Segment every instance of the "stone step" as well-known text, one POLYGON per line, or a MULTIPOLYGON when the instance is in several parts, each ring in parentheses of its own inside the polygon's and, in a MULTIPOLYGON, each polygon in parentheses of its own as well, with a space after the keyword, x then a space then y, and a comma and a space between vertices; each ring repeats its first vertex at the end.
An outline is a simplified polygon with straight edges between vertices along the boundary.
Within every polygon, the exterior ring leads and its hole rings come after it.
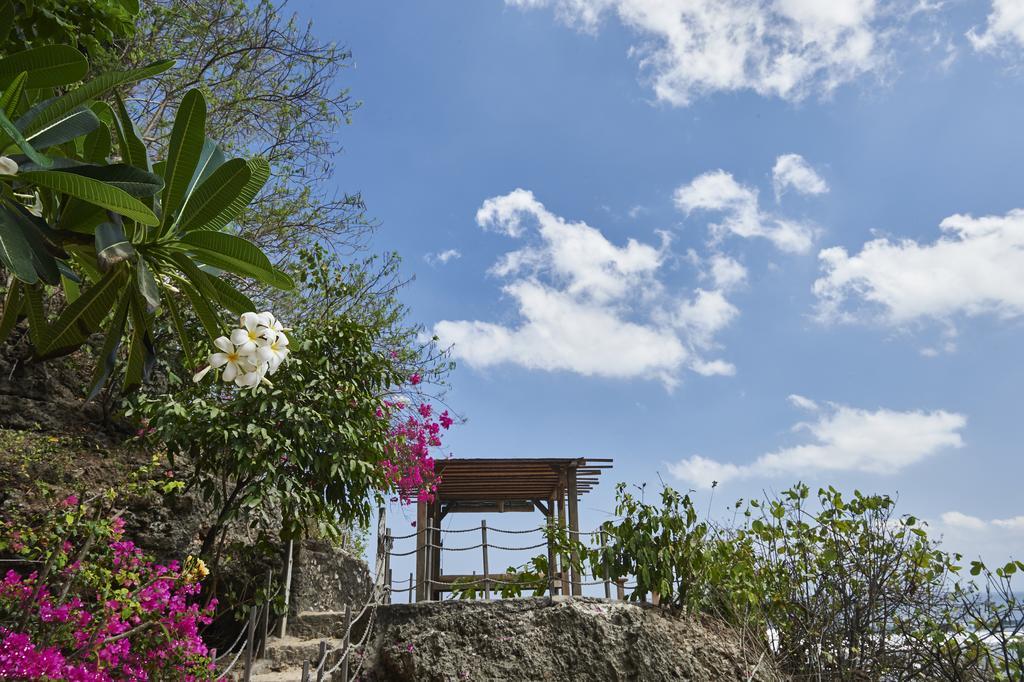
POLYGON ((258 662, 260 672, 278 672, 292 668, 301 668, 305 661, 316 662, 319 657, 320 642, 325 641, 328 649, 327 658, 327 667, 333 666, 337 661, 344 643, 343 639, 331 638, 306 639, 289 636, 284 638, 270 638, 267 643, 265 658, 258 662))
MULTIPOLYGON (((287 626, 287 630, 290 637, 305 639, 336 638, 344 638, 346 624, 344 611, 305 611, 289 618, 287 626)), ((363 618, 352 629, 352 638, 357 641, 362 635, 369 613, 365 613, 363 618)), ((352 613, 353 618, 358 615, 358 611, 352 613)))

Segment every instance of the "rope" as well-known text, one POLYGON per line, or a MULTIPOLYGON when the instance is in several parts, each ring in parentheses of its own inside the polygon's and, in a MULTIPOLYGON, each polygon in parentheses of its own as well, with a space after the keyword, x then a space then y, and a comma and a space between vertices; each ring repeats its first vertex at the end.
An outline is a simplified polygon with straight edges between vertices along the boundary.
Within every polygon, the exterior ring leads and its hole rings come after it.
POLYGON ((543 542, 538 544, 524 547, 506 547, 492 544, 488 544, 488 547, 495 549, 507 551, 523 551, 535 549, 547 546, 547 542, 543 542))
POLYGON ((225 679, 228 674, 232 669, 240 656, 245 649, 245 646, 239 648, 238 652, 235 655, 231 662, 223 672, 218 676, 214 679, 217 681, 225 679))
POLYGON ((408 556, 416 553, 419 550, 414 548, 413 550, 406 552, 389 552, 389 556, 396 557, 408 556))
MULTIPOLYGON (((222 660, 231 654, 232 648, 233 650, 235 646, 247 632, 247 626, 241 629, 236 639, 227 649, 222 655, 217 657, 214 662, 222 660)), ((259 613, 262 607, 257 607, 257 621, 258 619, 259 613)))

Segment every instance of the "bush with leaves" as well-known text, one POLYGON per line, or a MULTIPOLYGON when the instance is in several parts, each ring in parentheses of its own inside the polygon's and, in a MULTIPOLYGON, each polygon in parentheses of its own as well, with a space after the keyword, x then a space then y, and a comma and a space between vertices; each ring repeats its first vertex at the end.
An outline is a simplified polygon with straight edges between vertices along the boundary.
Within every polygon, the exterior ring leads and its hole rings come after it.
POLYGON ((18 52, 26 49, 55 44, 69 44, 79 49, 93 59, 106 61, 112 58, 111 52, 134 35, 136 17, 139 12, 139 0, 0 0, 0 54, 18 52))
POLYGON ((204 538, 202 553, 217 568, 228 525, 236 521, 262 533, 276 533, 283 523, 284 537, 297 537, 302 531, 339 540, 351 524, 367 524, 372 501, 394 485, 382 462, 395 461, 393 421, 400 411, 390 393, 408 379, 389 354, 375 349, 375 331, 340 315, 298 325, 291 335, 290 353, 284 369, 274 377, 273 386, 240 393, 223 383, 206 382, 168 394, 140 395, 129 414, 144 419, 155 446, 167 448, 179 480, 186 482, 186 490, 200 493, 216 510, 204 538))
POLYGON ((90 334, 103 330, 105 338, 89 393, 95 396, 114 370, 123 336, 129 336, 124 384, 129 389, 141 384, 155 358, 154 325, 157 314, 167 314, 186 352, 192 347, 182 316, 190 308, 212 339, 222 335, 221 306, 239 314, 256 306, 224 277, 225 273, 282 288, 293 287, 290 277, 275 268, 256 246, 226 230, 270 177, 265 160, 227 159, 219 146, 205 136, 206 102, 198 89, 187 93, 175 119, 166 159, 153 164, 121 100, 114 94, 115 107, 95 99, 121 85, 163 72, 172 62, 159 62, 136 70, 104 74, 57 97, 46 98, 50 87, 70 84, 83 76, 88 66, 79 51, 67 46, 49 46, 11 55, 0 61, 0 179, 0 261, 11 274, 0 319, 0 338, 6 338, 19 319, 27 318, 36 357, 49 358, 71 353, 86 342, 90 334), (47 318, 45 302, 53 293, 53 286, 67 303, 53 321, 47 318))

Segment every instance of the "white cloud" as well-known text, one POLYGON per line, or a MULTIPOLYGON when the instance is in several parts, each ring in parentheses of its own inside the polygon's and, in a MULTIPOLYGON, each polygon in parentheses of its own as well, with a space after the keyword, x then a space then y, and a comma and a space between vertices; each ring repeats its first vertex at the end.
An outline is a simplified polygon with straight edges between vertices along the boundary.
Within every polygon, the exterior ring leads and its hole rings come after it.
POLYGON ((797 394, 792 394, 788 396, 789 402, 798 408, 809 411, 817 411, 819 408, 818 404, 813 400, 797 394))
POLYGON ((722 169, 701 174, 689 183, 676 189, 674 199, 678 209, 688 214, 698 210, 724 214, 722 222, 709 224, 713 241, 718 242, 730 234, 746 238, 759 237, 768 239, 778 248, 784 251, 800 253, 808 252, 812 245, 816 230, 813 226, 796 221, 774 216, 762 211, 759 206, 758 190, 741 184, 729 173, 722 169))
MULTIPOLYGON (((941 410, 904 412, 882 409, 872 411, 831 403, 820 411, 815 421, 795 424, 792 431, 809 433, 809 442, 779 449, 762 455, 749 464, 723 463, 696 455, 668 465, 670 472, 675 476, 697 487, 710 487, 712 481, 724 482, 731 479, 755 477, 802 476, 823 471, 853 471, 877 474, 893 474, 949 448, 961 447, 963 443, 960 432, 966 425, 966 417, 941 410)), ((793 395, 789 400, 803 408, 816 405, 812 400, 793 395)))
POLYGON ((818 195, 828 192, 829 188, 826 182, 807 162, 800 154, 786 154, 777 157, 772 173, 774 190, 777 202, 781 199, 782 195, 789 187, 802 194, 818 195))
POLYGON ((435 253, 429 253, 425 254, 424 259, 427 263, 433 266, 447 264, 449 261, 458 259, 462 256, 461 252, 453 248, 435 253))
POLYGON ((515 302, 520 320, 512 325, 467 320, 442 320, 432 328, 445 344, 453 344, 454 355, 479 368, 510 362, 531 369, 569 371, 589 376, 655 378, 672 388, 684 367, 701 374, 732 374, 736 369, 726 361, 705 359, 704 354, 716 348, 714 336, 738 315, 738 310, 726 300, 722 291, 698 289, 688 297, 670 294, 658 276, 671 241, 665 233, 656 247, 630 238, 622 247, 611 243, 599 230, 583 222, 570 222, 552 213, 527 190, 518 189, 505 195, 487 199, 477 213, 479 226, 514 237, 530 239, 526 245, 503 255, 490 270, 490 274, 507 280, 502 291, 515 302))
POLYGON ((507 4, 523 8, 553 7, 559 19, 584 31, 595 32, 605 14, 614 13, 622 24, 636 31, 641 41, 631 50, 649 78, 658 99, 682 107, 699 97, 712 92, 750 90, 759 94, 797 101, 814 92, 825 94, 863 74, 880 68, 885 61, 879 46, 882 30, 878 25, 882 17, 874 0, 776 0, 772 2, 752 2, 748 0, 506 0, 507 4))
POLYGON ((948 526, 971 530, 979 530, 985 528, 987 524, 980 518, 964 514, 958 511, 948 511, 941 515, 942 522, 948 526))
POLYGON ((722 290, 730 290, 746 282, 748 274, 747 268, 731 257, 720 254, 714 254, 710 259, 710 274, 715 287, 722 290))
POLYGON ((992 0, 991 11, 987 18, 987 23, 984 31, 979 32, 976 26, 967 33, 968 38, 975 50, 982 51, 991 51, 1009 42, 1016 42, 1018 46, 1024 46, 1024 4, 1019 0, 992 0))
POLYGON ((866 243, 859 253, 852 256, 842 247, 825 248, 818 254, 825 274, 814 283, 813 290, 818 299, 819 317, 825 321, 850 321, 868 316, 896 326, 925 319, 937 320, 949 325, 952 317, 959 314, 972 316, 988 314, 1003 318, 1017 317, 1024 313, 1024 210, 1016 209, 1003 216, 972 217, 968 215, 953 215, 940 222, 942 236, 932 243, 923 243, 908 239, 893 241, 883 237, 866 243))
POLYGON ((996 519, 992 520, 992 524, 1003 529, 1014 531, 1024 531, 1024 515, 1019 515, 1014 517, 1005 519, 996 519))
POLYGON ((1003 519, 994 519, 987 521, 975 516, 968 515, 957 511, 949 511, 941 514, 941 519, 944 524, 952 528, 971 530, 977 531, 991 529, 999 529, 1013 532, 1024 531, 1024 515, 1003 519))

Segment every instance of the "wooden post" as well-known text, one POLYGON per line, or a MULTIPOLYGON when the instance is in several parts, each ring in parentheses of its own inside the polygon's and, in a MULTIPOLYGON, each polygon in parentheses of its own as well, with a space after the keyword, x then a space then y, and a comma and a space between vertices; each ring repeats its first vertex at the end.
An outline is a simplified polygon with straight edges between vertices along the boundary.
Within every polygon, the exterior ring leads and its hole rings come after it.
POLYGON ((288 541, 287 551, 285 559, 286 567, 284 587, 284 611, 280 622, 279 631, 279 637, 284 638, 286 635, 286 631, 288 616, 290 605, 290 591, 292 575, 293 561, 293 539, 288 541))
POLYGON ((384 603, 391 604, 392 577, 390 564, 392 547, 393 543, 391 530, 388 527, 385 532, 384 549, 384 572, 385 588, 383 596, 384 603))
POLYGON ((427 553, 429 542, 427 536, 427 503, 420 500, 417 504, 416 565, 416 601, 423 601, 427 599, 426 580, 427 553))
POLYGON ((260 641, 257 653, 257 658, 260 659, 264 658, 266 654, 266 645, 268 637, 269 623, 269 616, 271 604, 271 599, 270 592, 272 584, 272 569, 268 567, 266 575, 265 587, 266 597, 260 622, 260 641))
POLYGON ((412 603, 413 599, 414 585, 414 574, 410 571, 409 580, 408 599, 408 603, 412 603))
POLYGON ((211 661, 215 664, 217 659, 217 648, 215 647, 210 649, 209 653, 209 657, 211 661))
POLYGON ((256 607, 250 607, 249 619, 247 629, 247 637, 245 653, 244 682, 250 682, 252 673, 253 655, 253 648, 255 635, 256 621, 256 607))
POLYGON ((557 559, 555 555, 553 538, 555 506, 555 499, 553 494, 549 497, 548 504, 548 512, 546 516, 546 521, 548 532, 547 544, 548 556, 548 567, 547 571, 549 596, 552 597, 556 596, 558 592, 555 579, 557 566, 557 559))
POLYGON ((306 660, 303 663, 301 682, 309 682, 310 672, 310 661, 306 660))
POLYGON ((605 599, 610 600, 611 596, 610 588, 609 571, 607 556, 607 535, 605 531, 601 531, 600 534, 601 547, 602 551, 601 553, 603 568, 604 591, 605 599))
POLYGON ((341 681, 348 682, 349 663, 351 657, 349 649, 351 640, 352 620, 351 605, 346 603, 345 616, 345 633, 343 647, 343 660, 341 666, 341 681))
POLYGON ((428 513, 432 519, 433 539, 432 544, 434 545, 432 554, 433 562, 430 569, 430 575, 431 579, 430 588, 430 600, 439 600, 440 593, 436 588, 435 581, 441 576, 442 572, 441 566, 442 562, 442 550, 440 549, 443 545, 441 530, 441 515, 440 517, 441 506, 439 501, 435 501, 428 508, 428 513))
POLYGON ((426 555, 426 562, 424 575, 425 589, 425 600, 429 601, 433 600, 433 579, 432 571, 434 563, 433 556, 437 550, 433 541, 433 521, 432 517, 428 516, 427 521, 427 526, 425 530, 425 537, 427 538, 426 555))
POLYGON ((326 641, 321 640, 319 644, 317 664, 317 669, 316 682, 323 682, 324 671, 326 664, 325 660, 327 651, 327 646, 326 641))
POLYGON ((483 575, 484 597, 485 601, 490 601, 490 589, 488 551, 487 530, 486 520, 481 520, 481 529, 483 561, 483 575))
POLYGON ((568 507, 571 544, 571 563, 570 567, 572 582, 572 596, 582 596, 581 579, 578 566, 579 562, 579 556, 576 543, 580 541, 578 510, 577 472, 575 463, 570 468, 568 474, 568 507))
MULTIPOLYGON (((565 469, 560 472, 560 482, 558 492, 557 507, 558 521, 559 529, 563 535, 566 528, 565 509, 565 493, 567 481, 565 469)), ((559 563, 561 582, 561 594, 566 595, 570 594, 569 576, 566 566, 566 561, 567 557, 563 554, 559 555, 559 563)))
POLYGON ((390 550, 387 545, 385 534, 386 525, 386 510, 383 506, 378 508, 377 539, 376 553, 374 574, 373 578, 374 582, 375 598, 379 599, 383 593, 384 582, 386 577, 384 570, 385 562, 390 550))
POLYGON ((617 599, 621 601, 625 600, 625 578, 621 578, 616 581, 617 599))

